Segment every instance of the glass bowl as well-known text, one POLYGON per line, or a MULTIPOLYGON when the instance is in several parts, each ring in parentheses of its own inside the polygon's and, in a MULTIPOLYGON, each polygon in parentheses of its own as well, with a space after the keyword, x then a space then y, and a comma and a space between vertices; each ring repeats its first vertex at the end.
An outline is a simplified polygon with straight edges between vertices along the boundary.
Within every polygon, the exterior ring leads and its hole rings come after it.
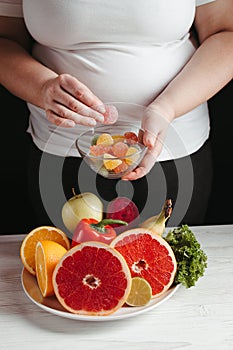
POLYGON ((143 130, 132 124, 125 122, 116 122, 115 124, 103 125, 91 128, 81 134, 76 141, 76 147, 82 157, 92 170, 106 178, 111 179, 118 179, 130 172, 138 166, 143 158, 148 148, 142 144, 142 140, 143 130))

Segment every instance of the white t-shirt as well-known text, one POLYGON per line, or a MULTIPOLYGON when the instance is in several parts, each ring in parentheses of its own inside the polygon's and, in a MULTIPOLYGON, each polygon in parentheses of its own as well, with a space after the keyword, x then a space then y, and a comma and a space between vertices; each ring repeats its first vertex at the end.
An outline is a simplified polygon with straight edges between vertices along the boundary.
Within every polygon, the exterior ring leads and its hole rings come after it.
MULTIPOLYGON (((141 126, 142 106, 146 106, 153 101, 156 97, 177 74, 194 53, 195 49, 190 39, 189 31, 194 19, 195 7, 215 0, 126 0, 122 1, 112 0, 71 0, 67 1, 59 0, 0 0, 0 15, 23 17, 29 31, 36 41, 33 51, 34 57, 58 73, 69 73, 76 77, 85 84, 105 103, 113 104, 119 109, 120 119, 127 120, 141 126)), ((163 150, 158 160, 160 161, 182 157, 197 151, 209 137, 209 119, 207 102, 188 113, 174 120, 169 129, 163 150)), ((86 127, 78 125, 71 129, 58 127, 47 121, 45 111, 31 104, 27 104, 30 110, 30 120, 28 129, 35 143, 41 150, 61 156, 78 156, 74 143, 77 137, 86 127)))

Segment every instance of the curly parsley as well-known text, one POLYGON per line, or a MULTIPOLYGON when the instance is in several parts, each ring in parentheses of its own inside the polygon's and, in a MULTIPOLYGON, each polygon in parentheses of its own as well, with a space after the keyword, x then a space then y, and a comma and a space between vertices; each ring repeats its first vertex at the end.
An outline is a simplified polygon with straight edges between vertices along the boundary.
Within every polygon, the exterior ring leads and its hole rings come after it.
POLYGON ((204 272, 207 266, 207 256, 201 248, 199 243, 196 238, 194 234, 187 225, 183 225, 170 231, 169 231, 165 239, 171 247, 175 255, 177 262, 177 271, 174 282, 177 284, 181 283, 183 285, 187 288, 194 286, 196 282, 200 277, 204 275, 204 272))

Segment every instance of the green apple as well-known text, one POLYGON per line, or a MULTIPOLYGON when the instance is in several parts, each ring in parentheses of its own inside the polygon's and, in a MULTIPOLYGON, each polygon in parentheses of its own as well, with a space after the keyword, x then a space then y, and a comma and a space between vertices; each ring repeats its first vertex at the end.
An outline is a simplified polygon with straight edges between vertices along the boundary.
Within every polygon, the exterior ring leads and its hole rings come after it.
POLYGON ((77 225, 81 219, 86 218, 93 218, 99 221, 103 220, 103 204, 101 200, 94 194, 90 192, 85 192, 73 196, 63 205, 62 212, 62 219, 64 224, 69 231, 73 233, 77 225))

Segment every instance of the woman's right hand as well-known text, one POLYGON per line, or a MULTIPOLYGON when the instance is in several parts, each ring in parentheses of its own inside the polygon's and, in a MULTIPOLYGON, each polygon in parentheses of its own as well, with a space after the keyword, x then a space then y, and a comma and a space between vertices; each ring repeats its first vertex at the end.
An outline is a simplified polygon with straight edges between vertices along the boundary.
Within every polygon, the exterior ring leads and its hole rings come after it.
POLYGON ((74 77, 68 74, 61 74, 45 83, 43 87, 42 92, 44 103, 44 107, 48 120, 53 124, 64 127, 73 127, 77 124, 88 126, 95 126, 97 122, 103 123, 105 119, 105 113, 111 113, 108 108, 106 108, 101 100, 97 97, 82 83, 74 77))

